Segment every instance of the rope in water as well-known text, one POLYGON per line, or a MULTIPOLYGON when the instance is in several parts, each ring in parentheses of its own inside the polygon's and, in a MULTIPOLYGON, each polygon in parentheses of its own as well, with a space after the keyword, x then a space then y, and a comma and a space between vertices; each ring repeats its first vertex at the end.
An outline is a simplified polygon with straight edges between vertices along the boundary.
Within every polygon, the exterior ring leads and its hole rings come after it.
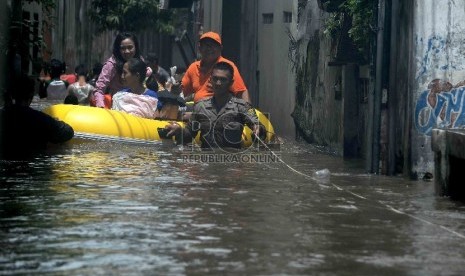
MULTIPOLYGON (((388 210, 398 214, 404 215, 424 223, 430 225, 438 227, 460 238, 465 239, 465 235, 457 232, 445 226, 435 223, 429 221, 411 214, 402 211, 380 201, 375 201, 376 203, 381 205, 388 210)), ((283 160, 272 150, 268 146, 264 141, 257 136, 254 136, 273 156, 290 170, 295 173, 302 176, 314 180, 318 180, 312 176, 299 171, 295 169, 288 164, 283 160)), ((371 200, 359 194, 352 192, 337 185, 332 183, 329 183, 338 190, 343 191, 356 197, 365 200, 371 200)))

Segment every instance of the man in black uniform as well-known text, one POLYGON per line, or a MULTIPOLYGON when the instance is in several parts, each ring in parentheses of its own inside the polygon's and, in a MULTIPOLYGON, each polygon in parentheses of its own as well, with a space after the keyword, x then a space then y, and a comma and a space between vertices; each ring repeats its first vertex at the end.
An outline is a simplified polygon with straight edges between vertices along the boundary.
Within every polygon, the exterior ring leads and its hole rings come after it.
POLYGON ((214 93, 213 97, 200 101, 196 103, 191 117, 186 127, 182 128, 178 123, 172 123, 167 125, 168 135, 177 135, 182 130, 182 134, 183 142, 190 142, 197 134, 200 130, 201 138, 201 148, 240 148, 244 125, 249 126, 252 130, 254 135, 259 135, 259 120, 253 108, 245 101, 233 96, 229 89, 233 81, 233 77, 234 69, 227 62, 219 62, 213 68, 210 80, 214 93))
POLYGON ((4 108, 0 110, 0 158, 14 159, 27 157, 36 152, 46 149, 48 143, 63 143, 73 138, 74 134, 73 128, 65 122, 59 121, 48 115, 32 108, 30 106, 34 93, 34 81, 24 74, 17 79, 13 80, 14 86, 12 90, 8 91, 14 103, 8 101, 4 108))

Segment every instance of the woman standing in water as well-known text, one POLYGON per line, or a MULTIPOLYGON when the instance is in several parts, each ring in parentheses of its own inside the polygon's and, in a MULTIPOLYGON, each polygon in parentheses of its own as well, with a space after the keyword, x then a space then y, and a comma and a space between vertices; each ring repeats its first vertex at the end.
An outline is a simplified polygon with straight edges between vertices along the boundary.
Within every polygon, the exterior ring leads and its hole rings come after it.
MULTIPOLYGON (((133 33, 123 32, 117 35, 113 44, 113 54, 104 64, 102 70, 96 83, 96 86, 94 92, 94 102, 95 106, 105 108, 111 108, 111 96, 115 93, 122 90, 123 84, 121 77, 123 70, 123 66, 125 62, 132 58, 137 58, 143 60, 140 54, 139 43, 137 38, 133 33)), ((147 75, 151 75, 151 69, 147 67, 147 75)))

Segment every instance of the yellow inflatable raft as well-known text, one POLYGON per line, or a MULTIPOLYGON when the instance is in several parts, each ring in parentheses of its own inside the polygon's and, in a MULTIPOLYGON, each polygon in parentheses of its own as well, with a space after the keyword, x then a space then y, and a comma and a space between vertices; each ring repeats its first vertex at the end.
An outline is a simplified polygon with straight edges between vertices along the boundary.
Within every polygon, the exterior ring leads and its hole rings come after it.
MULTIPOLYGON (((162 140, 158 131, 159 128, 164 128, 170 121, 148 119, 138 117, 119 111, 100 108, 87 106, 61 104, 57 104, 47 108, 44 112, 59 120, 66 122, 74 128, 76 138, 123 141, 132 142, 150 142, 162 140)), ((265 142, 269 143, 274 137, 274 130, 268 118, 260 111, 256 110, 257 115, 261 124, 266 128, 267 132, 265 142)), ((252 144, 251 131, 248 127, 244 127, 243 140, 244 146, 248 146, 252 144)), ((177 123, 184 125, 183 121, 177 123)))

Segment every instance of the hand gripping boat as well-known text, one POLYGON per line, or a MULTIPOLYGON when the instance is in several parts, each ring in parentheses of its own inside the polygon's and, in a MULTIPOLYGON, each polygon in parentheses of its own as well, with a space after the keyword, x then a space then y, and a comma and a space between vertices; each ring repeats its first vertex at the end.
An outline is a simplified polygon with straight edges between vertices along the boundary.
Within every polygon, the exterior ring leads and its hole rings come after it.
MULTIPOLYGON (((124 112, 94 107, 86 106, 62 104, 58 104, 46 108, 44 112, 57 119, 65 122, 72 126, 75 132, 75 138, 93 139, 140 143, 155 142, 163 140, 161 139, 158 129, 163 128, 173 120, 160 120, 141 118, 124 112)), ((270 143, 274 138, 274 130, 268 118, 260 111, 255 110, 261 124, 265 127, 266 131, 265 143, 270 143)), ((248 146, 252 144, 251 130, 245 126, 242 137, 244 146, 248 146)), ((178 123, 184 127, 185 123, 179 121, 178 123)))

